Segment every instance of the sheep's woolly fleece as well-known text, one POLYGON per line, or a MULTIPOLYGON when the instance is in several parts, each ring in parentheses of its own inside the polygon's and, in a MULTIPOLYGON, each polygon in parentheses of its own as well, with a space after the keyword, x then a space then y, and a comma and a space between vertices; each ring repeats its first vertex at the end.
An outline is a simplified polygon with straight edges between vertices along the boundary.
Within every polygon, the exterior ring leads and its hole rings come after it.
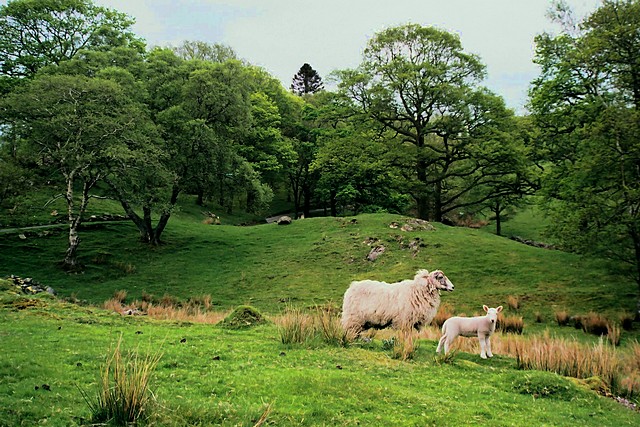
POLYGON ((413 279, 409 279, 396 283, 389 283, 373 280, 353 281, 344 296, 342 315, 342 326, 346 331, 358 335, 363 329, 372 328, 384 328, 390 326, 396 329, 418 328, 431 322, 437 311, 440 304, 440 290, 453 291, 455 287, 442 271, 436 270, 430 273, 426 270, 419 270, 413 279))

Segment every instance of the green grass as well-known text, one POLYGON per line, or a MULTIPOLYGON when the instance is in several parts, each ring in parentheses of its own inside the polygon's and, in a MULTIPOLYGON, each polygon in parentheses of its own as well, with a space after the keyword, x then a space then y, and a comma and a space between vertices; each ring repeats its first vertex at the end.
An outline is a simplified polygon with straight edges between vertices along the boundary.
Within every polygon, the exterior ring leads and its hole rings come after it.
POLYGON ((150 388, 158 399, 149 424, 165 426, 253 426, 270 404, 271 409, 265 425, 340 426, 365 425, 376 426, 453 425, 497 425, 611 426, 638 425, 640 415, 552 373, 518 371, 513 359, 498 356, 486 362, 473 355, 459 354, 452 364, 437 364, 433 356, 436 342, 422 341, 412 362, 393 360, 377 341, 364 348, 343 348, 318 345, 313 348, 279 344, 276 326, 270 323, 250 329, 234 330, 195 324, 153 321, 139 317, 123 317, 90 307, 81 308, 40 297, 38 306, 19 310, 13 303, 17 297, 2 294, 0 301, 0 333, 3 349, 0 365, 0 426, 38 425, 70 426, 88 422, 90 411, 77 389, 94 387, 109 349, 123 335, 122 349, 163 355, 151 380, 150 388))
POLYGON ((63 296, 72 296, 93 303, 100 303, 111 297, 115 290, 127 290, 129 300, 141 297, 143 292, 159 297, 168 294, 184 299, 194 295, 211 294, 214 306, 226 309, 243 304, 250 304, 267 313, 277 313, 287 303, 310 306, 331 301, 340 303, 344 292, 352 280, 367 278, 394 281, 411 277, 419 268, 442 269, 456 286, 456 291, 443 296, 443 301, 453 304, 456 312, 478 313, 484 303, 490 306, 504 305, 510 295, 519 297, 526 320, 538 311, 551 321, 554 311, 563 309, 575 314, 593 311, 614 315, 624 310, 633 311, 637 292, 636 285, 623 274, 621 267, 605 261, 531 247, 478 230, 450 227, 438 224, 433 232, 406 232, 389 228, 391 221, 402 221, 403 217, 381 214, 358 216, 354 224, 350 218, 314 218, 297 221, 287 227, 270 224, 248 227, 216 226, 178 219, 172 221, 165 234, 165 244, 157 248, 139 243, 134 225, 127 223, 102 224, 81 232, 80 261, 85 265, 84 274, 66 274, 57 266, 67 245, 64 231, 42 237, 35 235, 24 240, 15 234, 2 236, 0 251, 8 256, 0 257, 0 276, 12 274, 29 277, 53 287, 63 296), (375 237, 388 248, 374 263, 364 259, 371 248, 365 242, 375 237), (423 245, 415 256, 404 246, 414 238, 420 238, 423 245))
MULTIPOLYGON (((159 402, 149 423, 162 426, 253 425, 267 412, 266 425, 408 426, 419 425, 572 425, 599 426, 638 425, 640 415, 552 373, 518 371, 514 359, 501 356, 486 362, 471 354, 459 353, 451 364, 434 360, 435 342, 421 340, 411 362, 396 361, 380 340, 345 348, 328 346, 316 341, 311 345, 283 345, 274 322, 242 330, 181 322, 158 321, 136 316, 125 317, 95 308, 119 290, 127 291, 127 301, 141 298, 144 293, 161 297, 166 294, 182 299, 209 294, 215 309, 226 310, 249 304, 270 317, 293 307, 310 308, 327 304, 340 305, 349 281, 366 278, 393 281, 411 277, 418 268, 442 269, 457 288, 441 297, 456 313, 479 314, 483 305, 506 305, 509 296, 519 297, 520 310, 506 309, 506 314, 524 316, 526 334, 548 333, 590 342, 597 339, 571 327, 557 328, 553 312, 564 309, 572 315, 594 311, 614 318, 624 311, 634 311, 638 288, 625 274, 624 268, 608 261, 530 247, 487 232, 435 224, 436 230, 406 232, 388 227, 391 222, 402 222, 405 217, 385 214, 363 215, 353 218, 308 218, 286 226, 268 224, 246 227, 227 225, 248 222, 247 217, 226 217, 209 207, 202 209, 186 199, 167 227, 162 247, 150 247, 139 242, 134 225, 124 222, 90 225, 81 232, 80 260, 85 266, 83 274, 66 274, 58 266, 66 247, 66 230, 26 232, 26 240, 15 234, 0 234, 0 278, 13 274, 54 287, 61 297, 81 300, 80 306, 45 297, 29 298, 0 292, 0 425, 44 425, 65 426, 86 423, 91 414, 78 389, 94 387, 108 351, 122 333, 124 349, 163 353, 150 385, 159 402), (388 249, 374 262, 365 261, 373 238, 388 249), (203 225, 203 209, 222 215, 222 225, 203 225), (406 246, 414 239, 421 239, 417 254, 406 246), (546 319, 539 324, 533 321, 537 311, 546 319)), ((622 346, 640 337, 636 329, 622 334, 622 346)), ((532 220, 531 232, 539 228, 538 220, 532 220)))

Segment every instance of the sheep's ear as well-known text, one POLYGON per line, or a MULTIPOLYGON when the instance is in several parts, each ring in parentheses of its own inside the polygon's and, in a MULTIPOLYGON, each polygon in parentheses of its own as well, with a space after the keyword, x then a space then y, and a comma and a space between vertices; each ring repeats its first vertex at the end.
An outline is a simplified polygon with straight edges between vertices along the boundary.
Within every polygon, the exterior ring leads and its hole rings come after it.
POLYGON ((498 308, 496 309, 498 313, 502 311, 503 309, 503 307, 502 306, 498 306, 500 307, 496 307, 498 308))
POLYGON ((483 308, 485 312, 488 312, 489 308, 487 305, 483 305, 483 308))

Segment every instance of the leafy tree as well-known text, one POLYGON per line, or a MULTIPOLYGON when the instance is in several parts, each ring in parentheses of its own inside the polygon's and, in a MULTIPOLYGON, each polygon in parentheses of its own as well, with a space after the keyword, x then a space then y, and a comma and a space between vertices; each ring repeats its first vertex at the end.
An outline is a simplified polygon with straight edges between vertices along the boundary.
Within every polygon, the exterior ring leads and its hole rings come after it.
POLYGON ((316 93, 324 89, 324 85, 320 76, 308 63, 304 63, 299 70, 294 76, 292 81, 291 88, 292 92, 300 96, 307 94, 311 94, 316 93))
POLYGON ((124 14, 105 8, 96 6, 89 0, 14 0, 0 7, 0 89, 5 93, 15 83, 15 79, 34 76, 39 69, 47 65, 60 63, 73 57, 83 49, 103 50, 126 44, 137 44, 139 48, 144 49, 143 43, 137 40, 129 30, 134 21, 124 14))
MULTIPOLYGON (((543 192, 550 199, 549 208, 554 218, 552 232, 563 240, 566 247, 575 250, 602 254, 628 263, 635 271, 633 275, 640 288, 640 133, 640 33, 640 2, 634 1, 605 1, 600 8, 577 26, 565 26, 559 35, 543 34, 537 37, 536 61, 541 67, 541 75, 534 81, 530 96, 531 110, 542 135, 537 150, 551 163, 544 175, 543 192)), ((555 17, 563 23, 572 21, 562 18, 571 14, 565 4, 556 3, 555 17)))
POLYGON ((74 269, 78 268, 77 251, 80 242, 79 231, 92 191, 96 185, 109 171, 110 165, 125 161, 131 154, 131 145, 135 145, 140 138, 140 122, 145 117, 138 107, 117 83, 104 79, 62 75, 42 75, 9 95, 2 103, 2 119, 11 125, 13 131, 34 148, 30 150, 45 165, 50 165, 61 175, 64 192, 59 196, 66 200, 69 226, 69 241, 64 260, 65 268, 74 269))
POLYGON ((173 52, 179 57, 185 60, 200 60, 221 63, 230 60, 235 60, 239 59, 235 51, 229 46, 217 43, 213 43, 213 44, 201 41, 189 41, 187 40, 178 46, 172 48, 173 52))
POLYGON ((476 56, 463 52, 458 36, 435 28, 410 24, 385 30, 373 36, 364 52, 364 60, 358 69, 339 71, 341 92, 368 116, 378 123, 381 132, 391 132, 414 147, 411 153, 403 149, 402 160, 412 162, 402 165, 406 171, 406 191, 414 198, 419 218, 441 221, 448 212, 484 202, 470 198, 473 189, 480 185, 494 183, 502 168, 494 162, 514 162, 503 145, 506 135, 499 130, 513 120, 512 113, 505 108, 503 100, 478 85, 484 74, 484 67, 476 56))

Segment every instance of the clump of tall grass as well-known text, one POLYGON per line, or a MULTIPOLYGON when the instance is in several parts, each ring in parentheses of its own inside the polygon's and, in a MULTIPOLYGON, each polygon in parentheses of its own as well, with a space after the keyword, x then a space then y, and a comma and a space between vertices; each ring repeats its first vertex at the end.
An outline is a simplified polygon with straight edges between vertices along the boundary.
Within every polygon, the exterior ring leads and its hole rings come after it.
POLYGON ((126 299, 127 295, 127 291, 125 290, 117 290, 119 291, 115 291, 113 295, 113 299, 121 303, 124 303, 126 299))
POLYGON ((322 307, 316 307, 315 314, 315 323, 324 342, 330 345, 345 347, 353 340, 342 327, 340 320, 335 311, 330 308, 322 307))
POLYGON ((311 340, 315 335, 315 323, 313 317, 299 308, 287 306, 282 315, 278 316, 275 320, 280 340, 284 344, 304 344, 311 340))
POLYGON ((556 321, 559 326, 566 326, 568 325, 570 320, 570 316, 568 312, 561 310, 563 311, 559 311, 555 312, 555 317, 556 321))
POLYGON ((392 358, 405 361, 413 359, 419 346, 419 343, 416 335, 413 330, 400 330, 391 343, 392 358))
POLYGON ((522 334, 524 326, 523 320, 523 316, 501 316, 498 321, 498 329, 505 333, 509 333, 522 334))
POLYGON ((220 312, 212 311, 211 295, 205 295, 190 299, 185 303, 179 303, 177 298, 166 296, 159 300, 155 300, 150 294, 144 294, 142 300, 136 300, 129 304, 125 305, 123 300, 117 296, 102 303, 105 309, 114 311, 123 314, 135 313, 136 314, 143 314, 156 319, 165 320, 183 321, 199 323, 214 324, 218 323, 228 315, 230 311, 220 312))
POLYGON ((589 312, 586 316, 582 316, 580 319, 581 326, 584 331, 598 336, 603 335, 607 335, 610 323, 607 318, 597 313, 593 312, 589 312))
POLYGON ((510 295, 507 299, 507 304, 510 308, 511 309, 515 311, 519 310, 520 307, 519 298, 515 296, 510 295))
POLYGON ((620 321, 622 328, 626 331, 631 331, 633 328, 634 315, 628 312, 625 312, 620 315, 620 321))
POLYGON ((449 318, 453 316, 454 312, 454 306, 449 303, 445 302, 440 304, 438 310, 431 323, 431 324, 441 328, 445 321, 449 318))
POLYGON ((121 350, 122 337, 121 335, 117 343, 107 356, 106 361, 100 372, 100 376, 95 394, 92 395, 80 388, 81 393, 91 412, 93 423, 112 423, 116 425, 125 425, 136 424, 149 418, 151 414, 154 397, 149 388, 151 377, 161 357, 160 353, 153 355, 141 356, 137 350, 124 356, 121 350))
POLYGON ((302 309, 293 307, 287 307, 282 314, 275 319, 280 339, 283 344, 307 344, 317 339, 321 340, 327 344, 346 347, 356 338, 351 336, 343 329, 336 311, 331 307, 322 307, 318 306, 311 313, 302 309))
POLYGON ((563 339, 551 339, 547 333, 541 337, 535 337, 517 342, 516 350, 516 361, 519 368, 524 369, 545 370, 580 379, 584 379, 596 376, 603 380, 612 389, 617 389, 619 384, 619 375, 622 365, 614 347, 609 345, 601 338, 595 345, 584 345, 577 342, 563 339))

